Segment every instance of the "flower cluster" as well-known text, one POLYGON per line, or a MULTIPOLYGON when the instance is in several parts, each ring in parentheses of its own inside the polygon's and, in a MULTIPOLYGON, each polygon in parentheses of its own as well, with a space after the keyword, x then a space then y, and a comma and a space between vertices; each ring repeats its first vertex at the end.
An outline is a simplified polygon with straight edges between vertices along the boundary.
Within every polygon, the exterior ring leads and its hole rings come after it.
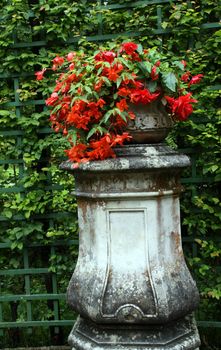
MULTIPOLYGON (((52 70, 58 74, 55 88, 51 95, 46 101, 46 105, 51 107, 50 119, 53 129, 57 132, 62 131, 63 135, 67 137, 71 145, 70 149, 65 151, 71 161, 79 163, 90 160, 99 160, 115 156, 113 147, 128 142, 132 138, 126 130, 126 126, 129 120, 137 117, 130 109, 130 104, 148 104, 158 99, 164 104, 175 121, 185 121, 193 111, 193 104, 197 102, 192 96, 190 89, 193 84, 198 84, 203 77, 202 73, 194 76, 186 69, 187 61, 171 61, 154 49, 143 49, 141 45, 133 42, 126 42, 119 46, 113 44, 111 49, 101 49, 92 55, 88 55, 83 52, 71 52, 65 57, 55 57, 52 62, 52 70)), ((41 80, 48 69, 43 69, 36 73, 36 79, 41 80)))

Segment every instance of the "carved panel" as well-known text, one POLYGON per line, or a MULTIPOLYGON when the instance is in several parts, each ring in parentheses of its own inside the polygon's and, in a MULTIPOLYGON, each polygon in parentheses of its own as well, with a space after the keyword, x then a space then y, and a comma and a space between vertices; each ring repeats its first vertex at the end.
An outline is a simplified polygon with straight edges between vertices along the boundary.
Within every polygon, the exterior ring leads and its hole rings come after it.
POLYGON ((108 210, 107 216, 108 232, 109 233, 108 252, 109 258, 106 278, 106 282, 104 288, 102 300, 102 316, 105 317, 115 318, 123 322, 135 322, 156 315, 156 305, 157 303, 151 280, 149 265, 148 261, 146 209, 129 209, 127 210, 108 210))

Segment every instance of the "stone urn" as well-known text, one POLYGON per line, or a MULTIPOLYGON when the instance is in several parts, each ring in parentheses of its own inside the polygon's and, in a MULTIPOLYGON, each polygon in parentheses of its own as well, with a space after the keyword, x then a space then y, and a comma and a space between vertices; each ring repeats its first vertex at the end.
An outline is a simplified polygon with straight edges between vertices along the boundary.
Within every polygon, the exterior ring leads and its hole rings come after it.
POLYGON ((160 142, 165 138, 173 124, 159 100, 148 106, 130 106, 138 117, 128 125, 128 130, 137 144, 130 144, 116 150, 117 158, 83 163, 76 168, 70 161, 62 163, 61 168, 71 172, 75 178, 75 193, 78 205, 79 231, 79 255, 75 270, 68 286, 67 299, 70 307, 78 313, 79 317, 69 337, 69 343, 73 350, 188 350, 199 350, 200 340, 192 313, 198 305, 199 297, 196 285, 188 269, 183 255, 181 237, 179 195, 182 190, 180 179, 182 169, 190 165, 190 160, 186 155, 180 154, 160 142))
POLYGON ((135 143, 158 143, 163 141, 171 130, 173 125, 173 122, 170 116, 167 112, 165 107, 162 103, 160 99, 158 99, 149 104, 129 104, 129 110, 134 113, 136 117, 134 120, 130 120, 128 124, 126 129, 130 134, 132 136, 135 143))

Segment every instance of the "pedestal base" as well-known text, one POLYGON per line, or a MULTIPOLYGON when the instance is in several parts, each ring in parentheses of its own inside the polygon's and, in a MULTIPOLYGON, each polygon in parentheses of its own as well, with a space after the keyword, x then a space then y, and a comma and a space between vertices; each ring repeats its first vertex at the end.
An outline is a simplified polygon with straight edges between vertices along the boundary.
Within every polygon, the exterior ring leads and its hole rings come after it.
POLYGON ((72 347, 72 350, 124 350, 166 350, 199 350, 200 341, 197 329, 193 317, 188 316, 184 318, 164 325, 119 325, 113 324, 99 325, 79 317, 69 337, 69 343, 72 347))

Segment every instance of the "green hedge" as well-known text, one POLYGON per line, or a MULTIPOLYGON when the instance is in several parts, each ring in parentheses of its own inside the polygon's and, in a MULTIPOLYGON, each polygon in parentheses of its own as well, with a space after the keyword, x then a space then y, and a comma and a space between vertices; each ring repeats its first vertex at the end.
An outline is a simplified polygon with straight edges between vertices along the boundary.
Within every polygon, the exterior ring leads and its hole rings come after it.
MULTIPOLYGON (((89 50, 94 48, 102 41, 133 39, 149 46, 156 46, 168 54, 178 59, 187 59, 190 71, 195 74, 203 73, 205 77, 194 93, 199 101, 197 108, 187 123, 178 124, 168 138, 168 143, 173 147, 178 148, 190 155, 192 159, 192 168, 184 173, 183 181, 186 190, 181 199, 182 209, 182 230, 184 238, 184 246, 189 265, 198 285, 201 295, 201 303, 197 316, 200 321, 221 322, 221 292, 220 259, 221 254, 220 233, 221 221, 220 198, 221 165, 220 156, 220 81, 221 27, 219 23, 221 8, 218 0, 184 1, 153 0, 139 1, 117 1, 25 0, 2 0, 0 7, 0 118, 1 122, 0 143, 1 150, 0 195, 1 243, 10 242, 11 249, 0 250, 0 270, 24 268, 24 246, 36 243, 44 248, 39 249, 29 248, 29 261, 35 268, 49 267, 49 273, 57 273, 59 293, 64 293, 77 255, 77 246, 62 246, 53 253, 50 247, 58 240, 65 242, 77 238, 77 223, 75 198, 69 193, 73 188, 73 178, 58 169, 59 163, 64 157, 65 142, 60 135, 51 132, 48 123, 49 112, 44 105, 44 99, 52 90, 50 81, 36 82, 34 72, 50 65, 52 59, 58 54, 62 55, 79 47, 89 50)), ((4 330, 0 339, 0 345, 8 346, 39 345, 62 344, 66 339, 61 328, 51 327, 50 332, 39 328, 33 329, 29 327, 26 333, 13 328, 4 330)), ((25 321, 29 311, 34 319, 47 320, 54 320, 54 308, 48 301, 37 304, 16 302, 2 303, 3 321, 25 321)), ((12 276, 2 277, 2 295, 24 294, 27 289, 28 280, 21 276, 12 276)), ((31 294, 53 293, 51 278, 44 278, 40 275, 31 280, 31 294)), ((220 341, 219 329, 207 331, 201 328, 202 340, 207 349, 218 349, 220 341)), ((65 319, 73 317, 61 302, 59 313, 61 318, 65 319)))

